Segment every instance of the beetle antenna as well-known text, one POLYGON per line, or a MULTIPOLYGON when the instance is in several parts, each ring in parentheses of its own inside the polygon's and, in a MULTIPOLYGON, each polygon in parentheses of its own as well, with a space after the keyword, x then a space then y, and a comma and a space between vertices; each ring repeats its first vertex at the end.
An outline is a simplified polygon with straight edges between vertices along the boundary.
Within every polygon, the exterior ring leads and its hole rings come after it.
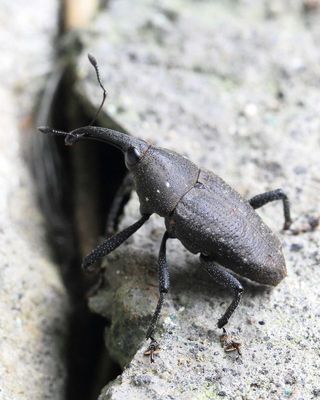
POLYGON ((59 130, 51 129, 53 128, 42 126, 44 127, 38 127, 38 130, 41 132, 45 134, 57 136, 64 136, 65 138, 65 144, 67 145, 71 145, 78 141, 84 134, 75 134, 72 132, 67 132, 59 130))
POLYGON ((53 129, 48 127, 39 127, 38 130, 43 133, 51 135, 66 136, 70 134, 70 133, 58 130, 53 129))
POLYGON ((101 103, 94 117, 90 123, 89 126, 92 126, 93 124, 96 120, 104 104, 105 100, 107 96, 107 93, 102 83, 99 70, 98 64, 96 59, 90 54, 88 54, 88 58, 90 63, 91 63, 95 70, 98 82, 103 92, 103 98, 101 103))

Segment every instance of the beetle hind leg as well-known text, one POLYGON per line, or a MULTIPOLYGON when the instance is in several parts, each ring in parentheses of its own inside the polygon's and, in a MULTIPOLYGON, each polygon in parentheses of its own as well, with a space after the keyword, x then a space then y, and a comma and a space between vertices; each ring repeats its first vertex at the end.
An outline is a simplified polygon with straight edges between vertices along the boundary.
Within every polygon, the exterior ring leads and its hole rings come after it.
POLYGON ((218 328, 223 328, 227 323, 229 319, 239 304, 242 294, 243 288, 240 282, 230 273, 211 259, 201 254, 200 259, 202 265, 217 284, 232 291, 234 295, 233 300, 223 315, 218 321, 218 328))
POLYGON ((163 236, 160 248, 158 260, 159 287, 160 296, 155 310, 153 315, 148 329, 146 335, 146 339, 150 339, 151 342, 148 348, 144 354, 149 356, 152 363, 154 360, 153 356, 159 349, 159 345, 153 337, 158 320, 159 319, 165 296, 169 289, 169 273, 168 266, 166 258, 166 243, 169 237, 169 233, 165 232, 164 236, 163 236))
POLYGON ((286 230, 290 228, 292 222, 290 212, 290 205, 288 197, 285 192, 281 189, 277 189, 272 191, 271 191, 260 194, 253 197, 249 200, 249 204, 255 209, 259 208, 270 202, 277 200, 282 200, 283 204, 284 214, 285 221, 283 229, 286 230))

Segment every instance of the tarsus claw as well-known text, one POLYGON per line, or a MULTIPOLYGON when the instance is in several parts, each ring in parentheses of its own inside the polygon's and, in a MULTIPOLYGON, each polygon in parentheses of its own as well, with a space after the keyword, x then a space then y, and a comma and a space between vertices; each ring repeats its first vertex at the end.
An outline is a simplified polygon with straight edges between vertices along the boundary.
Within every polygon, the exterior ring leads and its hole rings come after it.
POLYGON ((144 353, 145 356, 150 356, 150 361, 152 364, 155 360, 154 359, 154 354, 158 354, 160 350, 160 347, 158 343, 154 338, 150 338, 151 340, 151 342, 147 349, 144 353))

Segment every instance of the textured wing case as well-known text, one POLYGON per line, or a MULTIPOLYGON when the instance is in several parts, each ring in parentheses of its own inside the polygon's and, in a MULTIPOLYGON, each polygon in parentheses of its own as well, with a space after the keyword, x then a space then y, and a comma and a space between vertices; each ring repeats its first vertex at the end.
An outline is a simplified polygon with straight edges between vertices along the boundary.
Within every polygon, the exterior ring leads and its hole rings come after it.
POLYGON ((183 244, 188 250, 194 253, 201 253, 212 257, 212 259, 241 275, 260 283, 275 285, 281 281, 286 275, 286 267, 279 240, 264 223, 248 202, 220 178, 209 171, 201 170, 197 183, 180 201, 171 216, 167 221, 167 227, 183 244))

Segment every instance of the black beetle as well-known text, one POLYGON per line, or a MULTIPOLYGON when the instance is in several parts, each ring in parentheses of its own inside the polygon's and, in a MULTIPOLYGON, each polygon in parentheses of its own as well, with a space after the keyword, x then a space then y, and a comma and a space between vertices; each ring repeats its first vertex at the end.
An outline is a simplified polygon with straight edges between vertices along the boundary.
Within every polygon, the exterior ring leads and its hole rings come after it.
MULTIPOLYGON (((218 322, 218 327, 223 329, 238 305, 244 288, 236 277, 224 268, 230 269, 237 274, 259 283, 276 286, 286 275, 286 267, 280 241, 264 223, 254 210, 274 200, 282 200, 285 220, 284 229, 289 229, 291 223, 289 201, 285 193, 279 189, 260 194, 248 200, 244 199, 233 189, 213 172, 201 169, 185 157, 169 150, 153 146, 142 140, 117 131, 89 125, 69 132, 64 132, 45 127, 38 128, 43 133, 65 136, 65 143, 70 145, 83 138, 102 141, 123 151, 126 166, 133 176, 135 188, 139 198, 141 217, 137 222, 103 242, 84 258, 82 266, 87 272, 92 270, 92 264, 118 247, 144 224, 153 212, 165 218, 166 231, 161 242, 158 263, 160 297, 145 338, 152 340, 147 352, 152 355, 159 347, 153 337, 157 321, 160 315, 165 295, 169 289, 169 275, 166 257, 166 243, 168 239, 179 239, 188 250, 195 254, 200 253, 200 261, 216 283, 232 291, 234 296, 232 302, 218 322)), ((99 108, 98 113, 104 102, 106 93, 101 82, 96 60, 89 54, 89 60, 95 69, 98 81, 104 92, 103 100, 99 108)))

